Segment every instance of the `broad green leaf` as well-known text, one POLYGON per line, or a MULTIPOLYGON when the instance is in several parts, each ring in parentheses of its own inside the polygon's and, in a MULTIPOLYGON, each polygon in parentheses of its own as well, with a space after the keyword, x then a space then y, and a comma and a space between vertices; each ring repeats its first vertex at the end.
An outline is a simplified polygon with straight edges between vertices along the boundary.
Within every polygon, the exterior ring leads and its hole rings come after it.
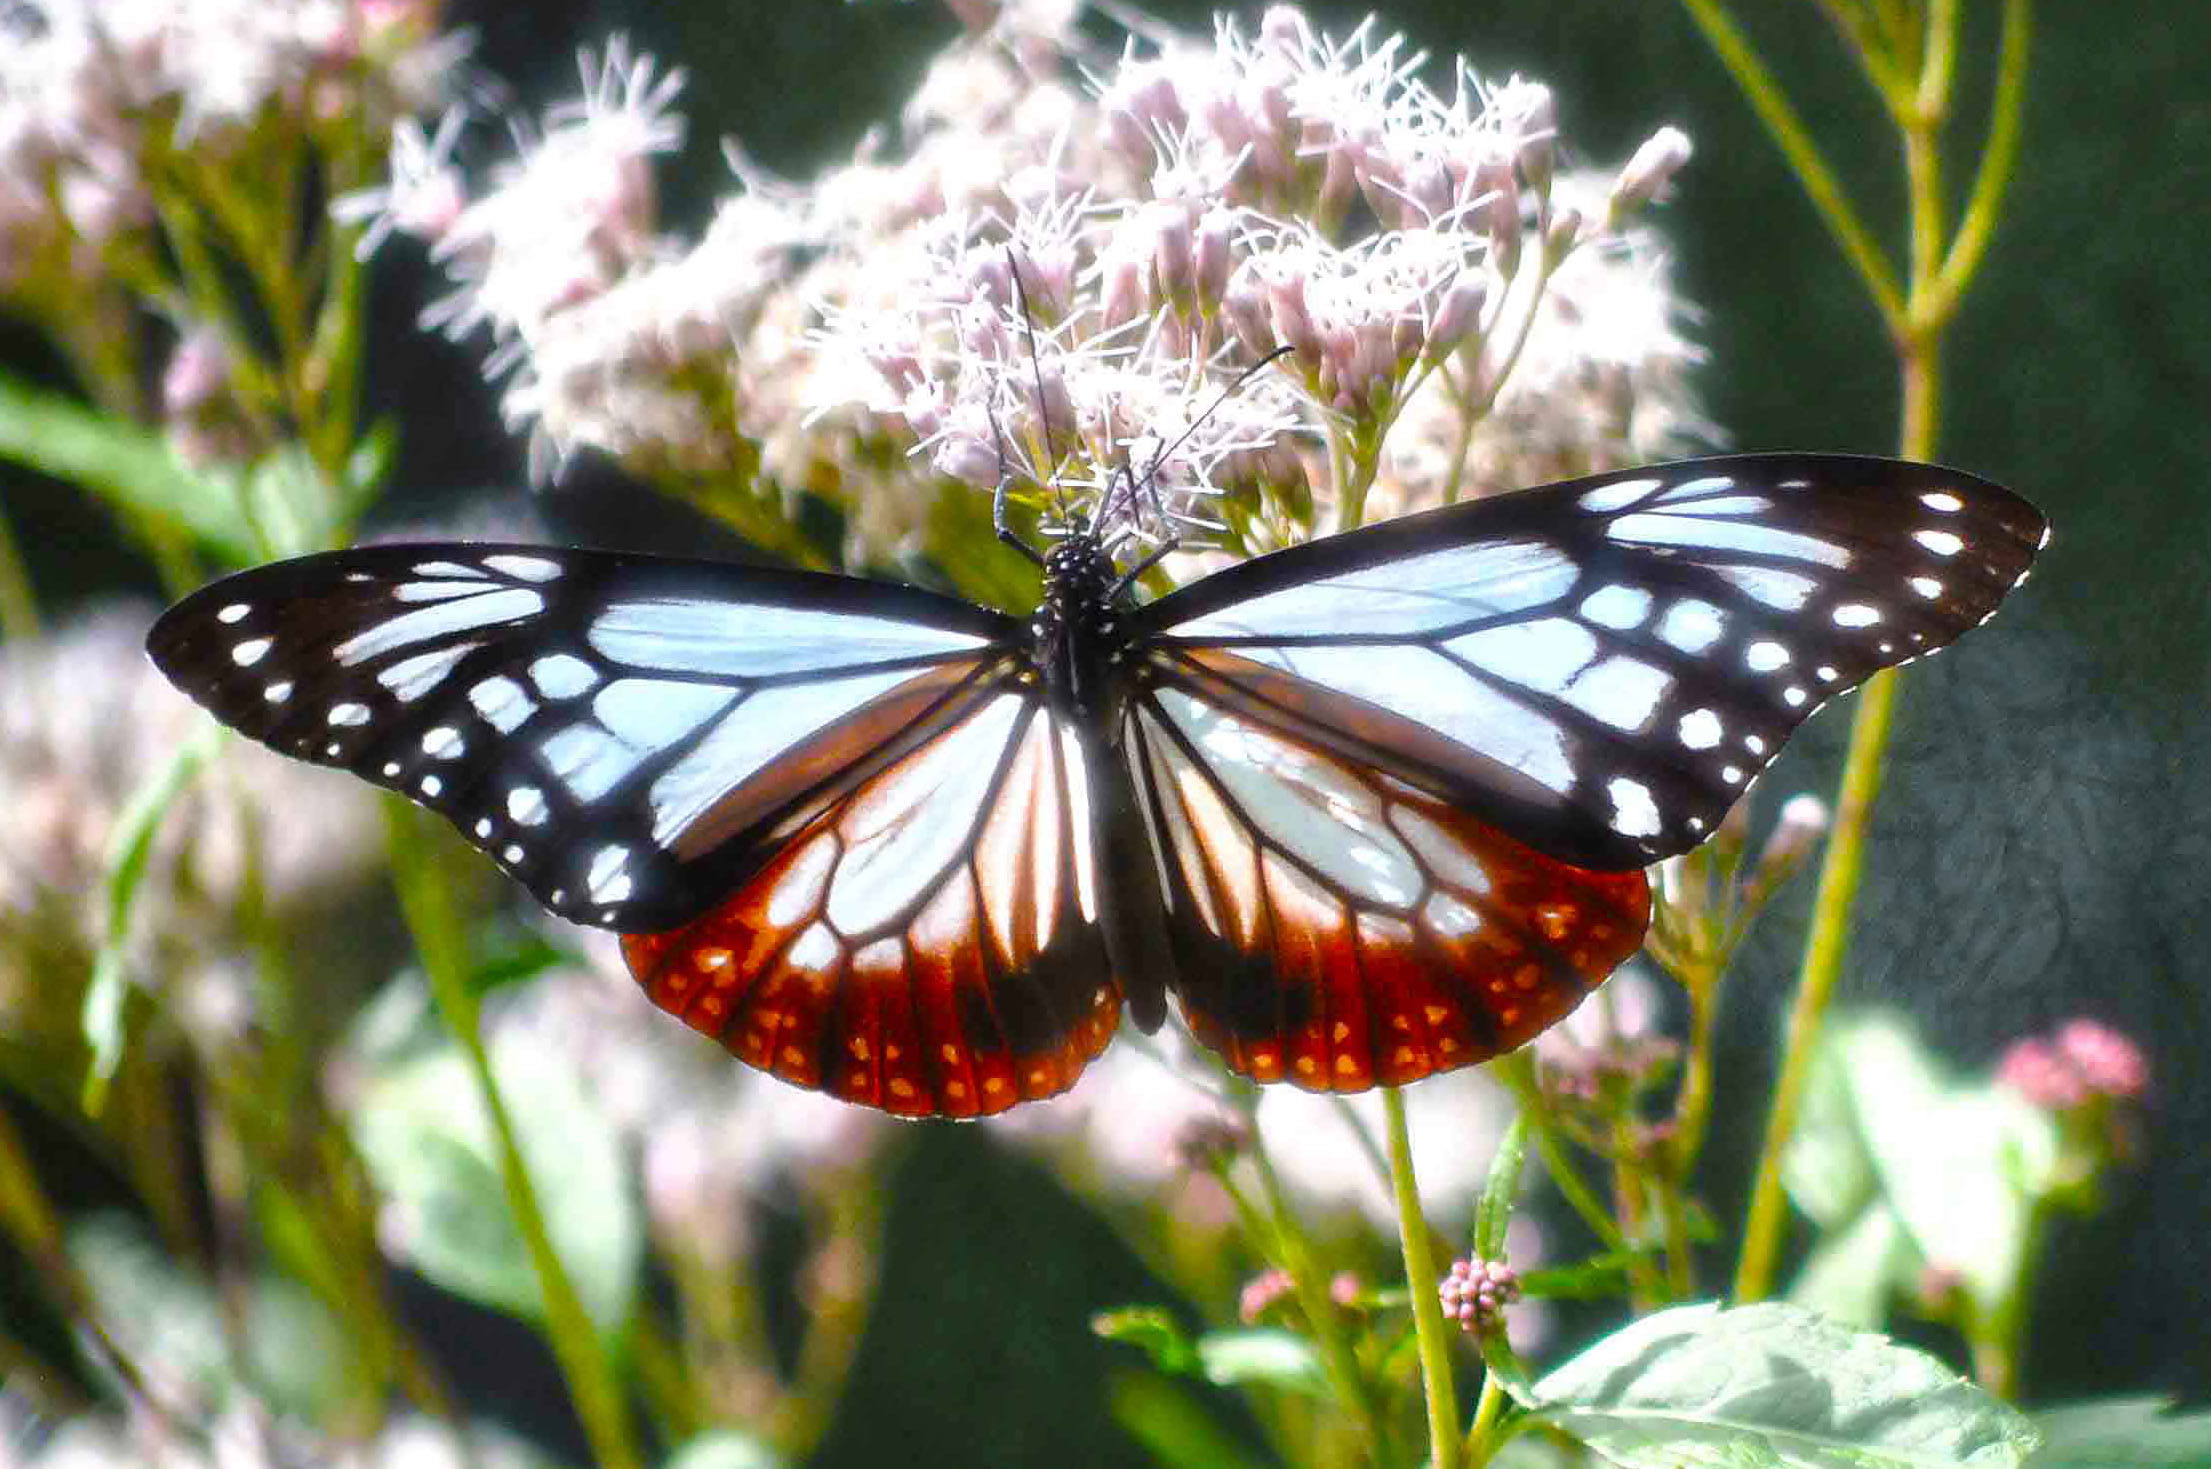
POLYGON ((734 1430, 716 1429, 694 1437, 665 1462, 661 1469, 780 1469, 785 1461, 757 1439, 734 1430))
POLYGON ((2169 1401, 2148 1395, 2087 1402, 2039 1411, 2032 1416, 2046 1438, 2043 1446, 2029 1461, 2031 1469, 2200 1469, 2211 1462, 2211 1412, 2175 1413, 2169 1401))
POLYGON ((1799 1119, 1781 1159, 1782 1181, 1793 1204, 1810 1219, 1827 1230, 1843 1227, 1876 1196, 1879 1181, 1852 1103, 1850 1080, 1835 1026, 1813 1054, 1799 1119))
POLYGON ((2033 1193, 2045 1187, 2055 1164, 2057 1141, 2053 1123, 2009 1088, 1949 1082, 1899 1018, 1877 1013, 1854 1020, 1834 1030, 1835 1054, 1849 1087, 1850 1101, 1886 1198, 1927 1262, 1957 1270, 1974 1299, 1985 1309, 1995 1309, 2015 1286, 2028 1240, 2033 1193))
POLYGON ((1896 1293, 1909 1287, 1923 1259, 1909 1240, 1890 1205, 1875 1198, 1845 1227, 1826 1233, 1815 1246, 1787 1293, 1791 1303, 1819 1312, 1843 1324, 1866 1329, 1877 1329, 1886 1317, 1889 1302, 1896 1293))
POLYGON ((178 523, 227 560, 241 564, 255 559, 258 541, 234 487, 185 467, 158 433, 0 372, 0 456, 79 486, 130 511, 178 523))
MULTIPOLYGON (((539 1283, 507 1204, 490 1125, 470 1071, 458 1049, 448 1044, 401 1064, 372 1082, 361 1107, 358 1136, 365 1161, 396 1210, 406 1263, 455 1294, 536 1320, 544 1314, 539 1283)), ((586 1310, 602 1332, 614 1332, 627 1319, 638 1281, 643 1246, 641 1222, 611 1126, 558 1059, 521 1043, 494 1045, 493 1066, 552 1239, 586 1310)))
POLYGON ((1114 1374, 1109 1385, 1109 1408, 1117 1422, 1163 1464, 1173 1469, 1258 1469, 1258 1464, 1191 1394, 1171 1382, 1147 1373, 1131 1371, 1114 1374))
POLYGON ((1313 1342, 1286 1330, 1266 1328, 1211 1331, 1198 1338, 1197 1349, 1204 1377, 1220 1386, 1257 1383, 1314 1396, 1329 1396, 1330 1388, 1313 1342))
POLYGON ((2039 1438, 2029 1420, 1930 1357, 1873 1334, 1858 1333, 1793 1305, 1766 1303, 1734 1309, 1705 1305, 1673 1308, 1636 1321, 1543 1378, 1537 1385, 1537 1415, 1592 1445, 1610 1463, 1628 1469, 1768 1469, 1934 1469, 1938 1466, 2001 1469, 2023 1464, 2039 1438))

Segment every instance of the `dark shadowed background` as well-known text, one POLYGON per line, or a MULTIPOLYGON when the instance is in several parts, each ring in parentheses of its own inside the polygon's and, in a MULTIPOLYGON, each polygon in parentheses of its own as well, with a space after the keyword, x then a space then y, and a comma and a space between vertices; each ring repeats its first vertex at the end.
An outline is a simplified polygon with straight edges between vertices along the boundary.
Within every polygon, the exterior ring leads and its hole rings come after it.
MULTIPOLYGON (((2019 489, 2052 516, 2057 539, 2031 583, 1989 630, 1907 677, 1845 991, 1902 1005, 1956 1064, 1984 1066, 2011 1040, 2079 1013, 2105 1020, 2146 1046, 2154 1079, 2141 1165, 2118 1179, 2106 1213, 2056 1230, 2024 1376, 2030 1401, 2159 1388, 2202 1397, 2211 1385, 2211 1173, 2206 938, 2211 935, 2211 658, 2210 297, 2201 260, 2211 216, 2211 87, 2199 66, 2211 29, 2195 8, 2039 6, 2025 144, 2003 227, 1951 340, 1940 457, 2019 489)), ((1784 164, 1678 5, 1607 0, 1397 4, 1382 18, 1437 54, 1466 53, 1486 76, 1521 70, 1556 89, 1564 130, 1594 162, 1617 163, 1660 123, 1683 126, 1698 150, 1664 223, 1710 359, 1700 381, 1709 412, 1740 448, 1892 449, 1896 380, 1878 320, 1784 164)), ((897 1177, 882 1301, 821 1463, 1144 1463, 1102 1407, 1108 1373, 1122 1359, 1085 1329, 1094 1309, 1158 1295, 1132 1257, 1039 1171, 991 1148, 976 1128, 931 1127, 897 1177)), ((730 133, 773 170, 801 179, 895 111, 952 25, 929 5, 563 3, 459 6, 483 36, 478 58, 534 107, 574 89, 573 49, 617 30, 690 72, 691 148, 662 174, 675 216, 700 218, 727 181, 712 141, 730 133)), ((406 438, 388 518, 434 520, 459 499, 521 482, 521 461, 476 373, 480 355, 412 329, 430 281, 404 249, 381 258, 371 410, 397 415, 406 438)), ((1797 885, 1739 963, 1729 996, 1721 1097, 1702 1184, 1722 1220, 1738 1220, 1810 887, 1797 885)), ((1892 135, 1813 5, 1747 5, 1758 38, 1844 175, 1884 220, 1900 200, 1892 135)), ((150 579, 79 495, 8 478, 9 504, 48 606, 150 579)), ((567 1445, 556 1376, 531 1336, 419 1288, 410 1305, 449 1316, 457 1372, 478 1400, 567 1445)), ((587 464, 549 495, 493 497, 555 539, 697 545, 675 509, 658 525, 587 464)), ((1849 713, 1816 719, 1762 785, 1760 800, 1832 789, 1849 713)), ((1975 0, 1959 126, 1978 136, 1994 7, 1975 0)), ((1314 18, 1340 35, 1362 12, 1315 5, 1314 18)), ((1201 7, 1156 4, 1165 18, 1203 28, 1201 7)))

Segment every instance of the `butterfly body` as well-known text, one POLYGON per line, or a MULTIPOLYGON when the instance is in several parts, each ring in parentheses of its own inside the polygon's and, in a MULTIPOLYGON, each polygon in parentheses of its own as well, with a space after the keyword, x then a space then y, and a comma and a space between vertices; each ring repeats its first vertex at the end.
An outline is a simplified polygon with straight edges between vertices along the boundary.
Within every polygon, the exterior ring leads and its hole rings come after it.
POLYGON ((148 644, 162 670, 227 723, 288 753, 342 767, 436 809, 557 914, 619 931, 630 968, 654 1002, 779 1078, 903 1115, 977 1116, 1066 1089, 1129 1013, 1151 1030, 1174 998, 1194 1035, 1243 1076, 1339 1092, 1408 1081, 1516 1047, 1564 1014, 1638 947, 1650 913, 1644 867, 1699 842, 1814 708, 1875 671, 1940 647, 1989 616, 2047 537, 2041 515, 1999 486, 1930 466, 1813 455, 1748 455, 1604 475, 1420 515, 1255 559, 1145 603, 1092 530, 1078 526, 1044 555, 1045 598, 1027 621, 919 590, 834 577, 518 545, 380 546, 280 563, 215 583, 164 614, 148 644))

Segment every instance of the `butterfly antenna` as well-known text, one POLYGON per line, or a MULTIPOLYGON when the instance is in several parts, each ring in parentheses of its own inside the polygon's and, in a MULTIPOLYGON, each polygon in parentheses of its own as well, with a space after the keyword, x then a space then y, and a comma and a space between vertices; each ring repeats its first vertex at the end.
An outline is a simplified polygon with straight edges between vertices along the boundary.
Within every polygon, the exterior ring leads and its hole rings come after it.
POLYGON ((1023 537, 1011 527, 1007 514, 1010 488, 1014 477, 1006 446, 1006 440, 993 402, 987 416, 993 431, 1000 474, 992 499, 992 520, 997 539, 1021 553, 1041 568, 1045 563, 1044 557, 1023 537))
MULTIPOLYGON (((1143 490, 1150 489, 1155 513, 1163 523, 1168 519, 1156 481, 1157 472, 1223 405, 1264 369, 1293 350, 1291 345, 1285 344, 1274 349, 1239 374, 1190 424, 1176 439, 1152 456, 1142 477, 1130 476, 1130 494, 1132 510, 1141 505, 1143 490)), ((1124 463, 1121 473, 1130 473, 1124 463)), ((1154 555, 1146 564, 1159 559, 1154 555)))
POLYGON ((1010 244, 1007 249, 1007 259, 1030 353, 1038 410, 1051 478, 1050 483, 1063 526, 1068 524, 1070 517, 1058 471, 1059 459, 1052 435, 1049 406, 1045 392, 1035 326, 1015 253, 1010 244))

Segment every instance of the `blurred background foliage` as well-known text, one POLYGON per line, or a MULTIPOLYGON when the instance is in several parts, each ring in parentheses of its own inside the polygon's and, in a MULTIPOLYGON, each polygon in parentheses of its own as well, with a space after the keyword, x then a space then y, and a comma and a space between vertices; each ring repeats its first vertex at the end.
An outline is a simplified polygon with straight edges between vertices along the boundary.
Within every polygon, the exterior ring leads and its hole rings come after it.
MULTIPOLYGON (((2022 1380, 2037 1402, 2126 1390, 2211 1393, 2211 1152, 2211 1085, 2199 1060, 2211 1043, 2211 657, 2210 298, 2198 257, 2211 198, 2211 88, 2196 65, 2211 22, 2175 3, 2130 12, 2054 2, 2040 8, 2024 149, 1998 241, 1953 335, 1941 458, 2019 489, 2051 515, 2058 536, 2031 585, 1967 651, 1911 670, 1849 963, 1847 993, 1906 1011, 1957 1065, 1983 1067, 2016 1038, 2085 1012, 2142 1041, 2156 1082, 2138 1147, 2147 1167, 2115 1178, 2101 1214, 2055 1225, 2022 1380)), ((1681 125, 1698 145, 1666 222, 1709 361, 1698 376, 1707 411, 1740 448, 1889 449, 1895 441, 1895 372, 1877 320, 1792 177, 1681 8, 1595 0, 1500 0, 1479 6, 1405 0, 1386 19, 1433 52, 1548 81, 1579 145, 1598 161, 1622 159, 1658 123, 1681 125)), ((881 1278, 840 1411, 811 1463, 1150 1463, 1109 1412, 1132 1358, 1087 1330, 1093 1311, 1164 1294, 1124 1239, 1041 1168, 965 1127, 922 1126, 901 1139, 883 1208, 881 1278)), ((723 134, 782 176, 804 178, 897 110, 954 24, 928 5, 545 3, 454 5, 453 20, 479 29, 478 60, 532 106, 568 92, 576 49, 617 31, 689 70, 690 149, 661 174, 670 223, 702 225, 725 176, 704 161, 723 134)), ((417 252, 386 251, 373 268, 367 419, 389 414, 401 427, 396 463, 375 522, 690 551, 717 532, 583 458, 553 491, 527 492, 521 446, 500 430, 476 351, 416 331, 413 312, 437 290, 417 252)), ((1739 1219, 1809 889, 1784 893, 1738 963, 1723 1020, 1721 1086, 1700 1184, 1718 1218, 1739 1219)), ((554 1365, 538 1336, 401 1272, 397 1295, 459 1395, 577 1460, 583 1456, 554 1365)), ((1895 198, 1893 138, 1813 5, 1742 6, 1743 18, 1860 197, 1895 198)), ((156 587, 88 498, 9 467, 0 486, 46 611, 156 587)), ((33 1108, 10 1106, 67 1212, 124 1202, 119 1188, 33 1108)), ((1763 798, 1832 789, 1847 721, 1833 712, 1809 726, 1761 787, 1763 798)), ((768 1204, 754 1223, 765 1253, 797 1248, 799 1224, 768 1204)), ((0 1290, 10 1320, 38 1318, 16 1257, 0 1290)), ((796 1353, 795 1312, 770 1299, 764 1320, 780 1352, 796 1353)), ((4 338, 17 369, 54 377, 35 340, 4 338)), ((1967 49, 1993 45, 1992 7, 1967 4, 1967 49)), ((1205 7, 1154 3, 1160 18, 1202 32, 1205 7)), ((1347 31, 1359 10, 1314 4, 1315 24, 1347 31)), ((1977 129, 1985 99, 1967 92, 1958 127, 1977 129)), ((1597 1322, 1567 1311, 1559 1330, 1571 1342, 1597 1322)))

